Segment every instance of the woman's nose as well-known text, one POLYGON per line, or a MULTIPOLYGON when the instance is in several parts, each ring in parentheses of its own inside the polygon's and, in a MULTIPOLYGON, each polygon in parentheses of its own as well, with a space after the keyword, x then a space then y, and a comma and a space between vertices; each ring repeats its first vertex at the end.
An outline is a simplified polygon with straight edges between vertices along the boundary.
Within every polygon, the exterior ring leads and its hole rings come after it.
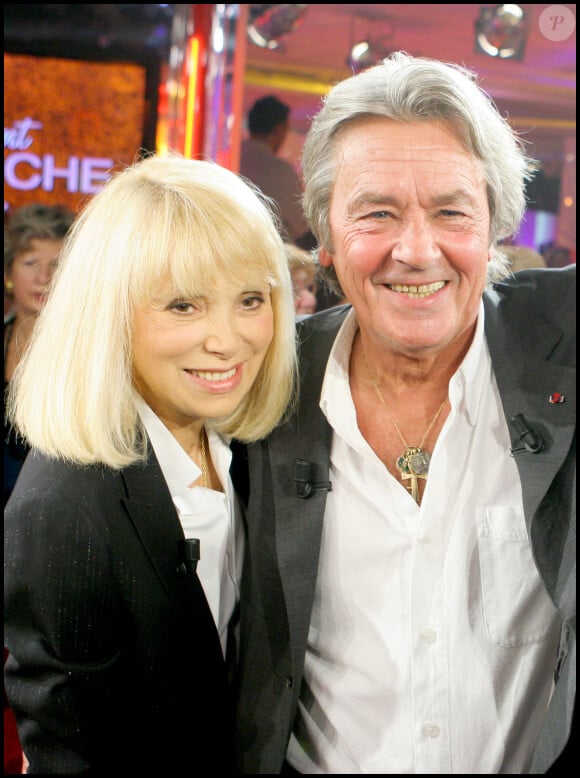
POLYGON ((47 285, 51 280, 55 270, 55 267, 53 263, 47 263, 39 262, 35 268, 36 272, 36 277, 42 285, 47 285))
POLYGON ((234 353, 239 347, 240 337, 228 316, 216 318, 210 317, 207 324, 208 328, 206 333, 204 345, 207 350, 216 353, 222 354, 228 356, 234 353))

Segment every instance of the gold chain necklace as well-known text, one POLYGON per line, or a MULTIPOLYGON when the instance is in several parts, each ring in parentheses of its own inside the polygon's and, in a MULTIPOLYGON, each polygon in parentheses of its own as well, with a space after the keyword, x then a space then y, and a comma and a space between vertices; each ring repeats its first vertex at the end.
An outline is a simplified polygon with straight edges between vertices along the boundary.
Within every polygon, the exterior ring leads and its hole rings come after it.
POLYGON ((206 436, 205 427, 203 427, 201 433, 200 439, 201 445, 201 468, 202 486, 207 489, 208 486, 207 471, 206 448, 206 436))
POLYGON ((447 402, 447 396, 445 397, 426 430, 418 446, 410 446, 405 439, 395 419, 387 407, 383 394, 368 366, 365 353, 363 348, 363 357, 365 365, 381 403, 390 419, 405 449, 403 453, 396 459, 396 466, 401 475, 401 479, 408 490, 415 501, 420 504, 419 479, 426 481, 432 454, 423 450, 423 446, 429 434, 442 412, 447 402))

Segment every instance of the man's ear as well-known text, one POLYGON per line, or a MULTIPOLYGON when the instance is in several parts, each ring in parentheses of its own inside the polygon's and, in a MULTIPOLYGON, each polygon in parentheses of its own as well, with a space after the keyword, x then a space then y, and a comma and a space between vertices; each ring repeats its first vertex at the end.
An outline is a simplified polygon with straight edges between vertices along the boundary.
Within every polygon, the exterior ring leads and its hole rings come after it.
POLYGON ((322 247, 319 247, 318 252, 318 258, 319 262, 322 267, 328 267, 332 266, 333 262, 333 257, 327 250, 322 247))

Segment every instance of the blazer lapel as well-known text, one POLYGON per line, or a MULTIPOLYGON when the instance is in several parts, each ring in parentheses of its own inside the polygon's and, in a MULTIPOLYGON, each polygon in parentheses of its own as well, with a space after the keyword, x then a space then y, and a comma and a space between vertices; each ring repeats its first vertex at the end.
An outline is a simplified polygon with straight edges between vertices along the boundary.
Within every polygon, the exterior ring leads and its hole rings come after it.
POLYGON ((512 327, 517 326, 498 317, 495 307, 486 306, 486 336, 508 425, 516 414, 522 414, 530 427, 543 438, 544 446, 538 453, 531 453, 526 450, 514 453, 522 484, 524 506, 528 529, 539 506, 570 450, 575 430, 575 369, 558 362, 558 345, 563 337, 563 333, 539 315, 519 326, 525 330, 513 338, 512 327), (561 395, 565 402, 549 402, 555 394, 561 395))
POLYGON ((184 575, 179 569, 181 558, 181 544, 185 538, 181 523, 161 470, 151 446, 147 463, 131 465, 122 472, 128 496, 122 500, 134 528, 149 560, 166 592, 179 608, 195 611, 195 618, 204 620, 208 629, 213 628, 217 637, 214 621, 202 586, 197 575, 184 575))
POLYGON ((299 497, 295 476, 295 460, 303 460, 309 463, 309 479, 314 483, 328 483, 332 430, 319 406, 320 392, 329 352, 346 310, 337 308, 337 315, 326 319, 327 325, 314 339, 308 337, 312 321, 305 320, 302 325, 302 339, 300 359, 300 384, 299 409, 289 422, 271 435, 265 454, 270 458, 269 466, 273 475, 276 528, 276 548, 286 604, 294 656, 300 657, 307 637, 311 609, 316 583, 323 519, 328 488, 314 489, 308 498, 299 497), (317 342, 314 352, 310 347, 310 340, 317 342))

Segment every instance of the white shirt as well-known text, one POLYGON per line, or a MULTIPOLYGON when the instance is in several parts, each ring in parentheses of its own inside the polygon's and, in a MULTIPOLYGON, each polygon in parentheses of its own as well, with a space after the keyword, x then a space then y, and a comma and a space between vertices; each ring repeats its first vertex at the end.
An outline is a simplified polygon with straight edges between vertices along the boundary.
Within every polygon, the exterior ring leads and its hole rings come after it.
POLYGON ((231 458, 231 451, 226 441, 212 430, 207 430, 209 447, 214 465, 225 490, 221 492, 199 486, 189 487, 201 474, 200 470, 163 423, 146 403, 139 399, 138 410, 161 468, 187 539, 196 538, 200 539, 200 559, 197 566, 197 574, 202 585, 218 631, 224 655, 226 651, 228 625, 239 597, 239 588, 243 551, 243 531, 238 502, 229 473, 231 458))
MULTIPOLYGON (((321 407, 333 429, 330 479, 334 486, 327 499, 318 574, 304 673, 307 692, 300 697, 299 718, 288 752, 289 762, 302 773, 357 774, 466 774, 525 773, 551 692, 561 622, 541 583, 532 560, 524 518, 520 481, 483 331, 484 312, 482 304, 474 341, 449 385, 450 412, 434 449, 425 492, 420 506, 384 466, 359 432, 348 380, 349 356, 357 327, 354 311, 346 318, 330 355, 321 395, 321 407)), ((384 435, 395 434, 390 419, 384 418, 384 435)))

